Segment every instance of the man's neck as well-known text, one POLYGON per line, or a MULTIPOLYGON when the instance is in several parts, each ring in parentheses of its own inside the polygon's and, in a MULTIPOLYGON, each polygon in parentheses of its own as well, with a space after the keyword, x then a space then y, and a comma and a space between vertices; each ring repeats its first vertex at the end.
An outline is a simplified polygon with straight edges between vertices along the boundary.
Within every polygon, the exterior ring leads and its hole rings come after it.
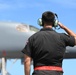
POLYGON ((44 28, 52 28, 52 25, 44 25, 44 28))

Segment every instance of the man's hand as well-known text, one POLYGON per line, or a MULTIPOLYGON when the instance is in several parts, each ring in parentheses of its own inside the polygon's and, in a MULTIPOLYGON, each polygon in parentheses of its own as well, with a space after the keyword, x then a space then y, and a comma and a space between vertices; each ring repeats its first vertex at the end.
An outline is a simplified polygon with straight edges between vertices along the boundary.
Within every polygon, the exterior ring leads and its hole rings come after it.
POLYGON ((60 27, 60 28, 64 29, 65 27, 62 23, 58 22, 58 24, 60 27))

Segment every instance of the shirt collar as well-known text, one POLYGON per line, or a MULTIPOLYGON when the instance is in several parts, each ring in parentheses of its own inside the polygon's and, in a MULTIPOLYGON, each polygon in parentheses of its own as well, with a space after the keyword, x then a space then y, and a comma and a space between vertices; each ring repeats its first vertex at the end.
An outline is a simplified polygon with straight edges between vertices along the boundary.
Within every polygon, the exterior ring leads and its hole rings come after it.
POLYGON ((55 31, 51 28, 43 28, 39 31, 55 31))

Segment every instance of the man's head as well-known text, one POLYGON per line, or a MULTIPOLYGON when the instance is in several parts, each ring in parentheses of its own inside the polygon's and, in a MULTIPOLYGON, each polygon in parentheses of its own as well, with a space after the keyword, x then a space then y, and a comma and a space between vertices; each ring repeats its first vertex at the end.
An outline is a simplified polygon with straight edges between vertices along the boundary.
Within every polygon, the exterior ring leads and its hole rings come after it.
POLYGON ((53 26, 55 18, 55 14, 54 13, 50 11, 47 11, 43 13, 42 16, 42 23, 43 27, 45 23, 47 25, 52 25, 53 26))

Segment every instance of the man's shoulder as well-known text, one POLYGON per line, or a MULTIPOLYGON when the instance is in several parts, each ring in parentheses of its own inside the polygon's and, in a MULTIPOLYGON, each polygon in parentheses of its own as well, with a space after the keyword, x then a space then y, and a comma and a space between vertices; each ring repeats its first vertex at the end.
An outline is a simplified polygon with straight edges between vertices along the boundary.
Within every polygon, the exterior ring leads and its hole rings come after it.
POLYGON ((59 32, 60 36, 67 37, 71 36, 65 33, 60 33, 59 32))
POLYGON ((35 33, 28 38, 33 38, 39 35, 40 33, 40 31, 39 31, 35 33))

